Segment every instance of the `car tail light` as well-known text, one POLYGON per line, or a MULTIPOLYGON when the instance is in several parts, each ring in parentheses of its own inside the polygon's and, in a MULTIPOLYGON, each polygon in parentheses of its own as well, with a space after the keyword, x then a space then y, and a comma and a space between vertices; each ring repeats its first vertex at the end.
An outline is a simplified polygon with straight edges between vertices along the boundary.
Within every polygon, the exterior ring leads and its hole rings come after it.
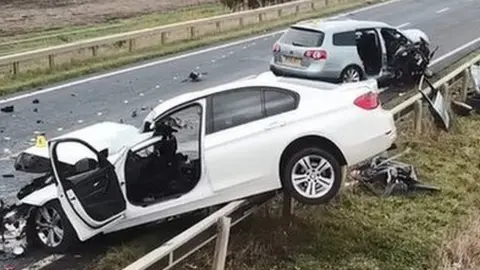
POLYGON ((273 52, 280 52, 280 46, 278 44, 274 44, 273 48, 273 52))
POLYGON ((313 58, 314 60, 318 60, 327 59, 327 52, 324 50, 307 50, 304 54, 305 57, 313 58))
POLYGON ((376 108, 381 105, 380 104, 379 95, 375 92, 369 92, 367 93, 362 95, 358 97, 354 100, 354 104, 359 107, 366 110, 372 110, 376 108))

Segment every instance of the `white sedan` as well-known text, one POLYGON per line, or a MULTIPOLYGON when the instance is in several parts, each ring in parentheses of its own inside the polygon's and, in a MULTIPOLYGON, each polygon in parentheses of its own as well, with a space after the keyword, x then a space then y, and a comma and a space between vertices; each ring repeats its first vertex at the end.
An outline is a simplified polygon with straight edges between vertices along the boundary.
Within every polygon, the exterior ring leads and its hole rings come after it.
POLYGON ((359 163, 390 148, 396 137, 396 129, 392 114, 382 108, 378 98, 376 80, 340 85, 294 78, 275 77, 270 71, 260 75, 196 92, 181 95, 163 102, 150 112, 140 129, 130 125, 108 122, 95 124, 50 140, 47 146, 33 146, 20 154, 16 161, 15 169, 27 172, 45 174, 22 189, 17 196, 19 200, 15 209, 5 216, 8 223, 19 218, 29 220, 25 229, 30 242, 36 243, 52 252, 63 252, 78 240, 84 241, 100 233, 107 233, 163 219, 207 207, 282 188, 298 201, 307 204, 325 204, 338 194, 342 183, 342 167, 359 163))

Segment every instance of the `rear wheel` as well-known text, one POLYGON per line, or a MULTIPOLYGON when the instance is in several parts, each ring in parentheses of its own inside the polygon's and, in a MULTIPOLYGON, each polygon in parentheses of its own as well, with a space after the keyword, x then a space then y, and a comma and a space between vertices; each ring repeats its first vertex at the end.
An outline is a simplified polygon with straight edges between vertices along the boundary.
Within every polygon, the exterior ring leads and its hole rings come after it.
POLYGON ((333 155, 326 151, 317 147, 306 147, 293 154, 288 160, 282 174, 282 184, 286 191, 294 198, 301 203, 308 204, 325 204, 335 197, 341 188, 342 174, 341 166, 339 162, 333 155))
POLYGON ((341 82, 345 83, 354 82, 358 82, 362 80, 362 74, 361 69, 355 66, 347 66, 342 72, 340 76, 341 82))
POLYGON ((77 243, 78 239, 74 230, 70 222, 64 213, 58 201, 51 201, 33 211, 29 221, 29 225, 27 233, 28 242, 52 253, 61 253, 65 252, 76 243, 77 243))

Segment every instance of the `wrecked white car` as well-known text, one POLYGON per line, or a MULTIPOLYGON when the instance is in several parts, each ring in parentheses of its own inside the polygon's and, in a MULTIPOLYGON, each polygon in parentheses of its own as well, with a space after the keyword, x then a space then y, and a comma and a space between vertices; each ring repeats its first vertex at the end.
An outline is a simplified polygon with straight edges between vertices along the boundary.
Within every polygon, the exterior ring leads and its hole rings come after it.
POLYGON ((270 71, 258 76, 200 91, 181 95, 163 102, 151 111, 140 129, 124 124, 109 122, 98 123, 49 140, 46 147, 34 146, 23 151, 16 160, 15 169, 27 172, 45 174, 21 189, 18 195, 19 202, 3 216, 7 230, 22 220, 27 220, 26 226, 20 230, 26 232, 28 243, 36 243, 52 252, 63 252, 78 240, 84 241, 100 233, 107 233, 155 221, 234 200, 282 188, 303 204, 323 204, 329 202, 340 190, 343 175, 342 166, 354 164, 374 156, 390 148, 396 138, 396 130, 392 114, 382 108, 378 98, 376 82, 370 81, 341 85, 291 78, 276 77, 270 71))

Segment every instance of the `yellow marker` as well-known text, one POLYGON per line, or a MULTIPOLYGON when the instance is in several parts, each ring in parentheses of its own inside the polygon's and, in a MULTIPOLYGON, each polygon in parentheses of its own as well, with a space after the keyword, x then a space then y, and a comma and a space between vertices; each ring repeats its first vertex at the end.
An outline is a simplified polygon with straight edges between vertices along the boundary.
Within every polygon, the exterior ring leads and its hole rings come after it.
POLYGON ((47 141, 45 136, 43 135, 37 135, 36 140, 36 147, 46 147, 47 145, 47 141))

